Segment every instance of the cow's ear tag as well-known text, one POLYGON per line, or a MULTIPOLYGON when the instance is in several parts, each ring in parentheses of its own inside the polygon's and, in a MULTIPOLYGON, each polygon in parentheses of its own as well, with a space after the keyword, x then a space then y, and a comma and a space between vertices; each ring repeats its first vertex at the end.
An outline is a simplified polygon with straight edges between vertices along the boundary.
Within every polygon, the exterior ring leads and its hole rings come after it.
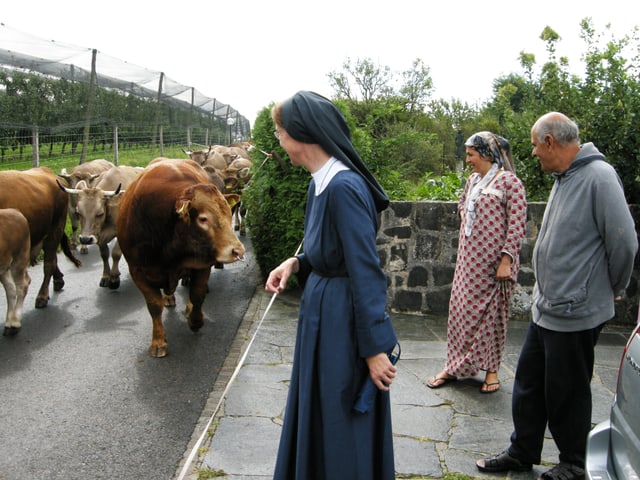
POLYGON ((190 206, 190 201, 186 199, 179 199, 176 203, 176 212, 181 219, 188 223, 190 220, 189 212, 190 206))
POLYGON ((224 196, 228 203, 230 207, 234 207, 236 204, 240 202, 240 196, 236 194, 224 194, 224 196))

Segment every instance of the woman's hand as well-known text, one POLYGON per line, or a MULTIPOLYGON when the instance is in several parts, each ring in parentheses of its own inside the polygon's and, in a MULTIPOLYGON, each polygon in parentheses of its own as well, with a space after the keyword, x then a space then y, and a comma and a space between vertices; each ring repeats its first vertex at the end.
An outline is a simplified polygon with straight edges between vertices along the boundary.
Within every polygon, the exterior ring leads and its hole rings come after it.
POLYGON ((503 253, 501 259, 500 263, 497 268, 496 277, 498 281, 510 280, 512 276, 511 267, 512 259, 510 255, 503 253))
POLYGON ((367 365, 368 365, 370 377, 377 388, 384 391, 388 391, 391 384, 396 375, 397 369, 391 362, 386 354, 383 352, 376 355, 366 358, 367 365))
POLYGON ((298 258, 292 257, 283 262, 277 267, 271 271, 265 285, 265 290, 266 290, 272 293, 281 293, 286 287, 287 282, 292 273, 296 273, 299 268, 298 258))

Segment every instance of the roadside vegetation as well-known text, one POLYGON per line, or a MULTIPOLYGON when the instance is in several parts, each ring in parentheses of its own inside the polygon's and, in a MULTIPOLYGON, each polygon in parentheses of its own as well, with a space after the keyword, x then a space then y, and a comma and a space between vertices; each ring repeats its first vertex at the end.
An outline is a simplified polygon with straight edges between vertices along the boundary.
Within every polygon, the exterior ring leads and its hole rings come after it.
MULTIPOLYGON (((392 200, 456 200, 468 175, 464 167, 464 142, 474 131, 489 130, 510 140, 517 174, 525 184, 528 201, 546 201, 553 181, 552 176, 542 173, 531 155, 530 128, 539 116, 549 111, 560 111, 575 119, 581 130, 581 142, 594 142, 620 174, 628 203, 640 203, 640 46, 637 28, 622 38, 614 38, 608 30, 599 34, 594 30, 590 18, 581 21, 581 35, 585 48, 582 58, 582 75, 573 74, 567 59, 555 55, 562 38, 549 26, 541 32, 540 39, 545 45, 547 56, 540 64, 533 54, 523 51, 520 55, 521 72, 494 79, 492 97, 481 105, 471 105, 455 100, 434 99, 430 68, 418 58, 406 72, 395 72, 368 59, 346 59, 341 69, 327 74, 334 89, 333 100, 343 112, 351 130, 355 147, 386 190, 392 200)), ((292 166, 274 136, 269 104, 260 112, 254 124, 253 141, 265 152, 272 152, 272 157, 255 169, 253 179, 245 194, 254 249, 261 270, 265 274, 295 252, 301 240, 308 173, 292 166)))
MULTIPOLYGON (((396 72, 369 59, 346 59, 340 69, 327 73, 333 92, 331 98, 347 118, 356 149, 394 201, 456 201, 466 179, 464 140, 474 132, 488 129, 510 140, 516 172, 524 183, 529 201, 545 201, 554 178, 541 172, 536 161, 531 156, 530 127, 537 118, 548 111, 561 111, 576 120, 581 130, 581 140, 594 142, 618 171, 628 203, 640 203, 640 44, 637 27, 621 38, 615 38, 607 26, 604 32, 596 32, 589 17, 580 22, 584 51, 579 69, 556 53, 563 38, 549 26, 539 36, 547 55, 542 61, 524 50, 519 56, 521 71, 494 79, 492 96, 480 105, 435 98, 430 68, 422 59, 417 59, 404 71, 396 72)), ((270 111, 272 105, 266 105, 254 121, 251 138, 233 138, 231 128, 221 119, 113 90, 97 89, 92 102, 88 85, 18 71, 0 70, 0 168, 30 168, 35 130, 42 135, 38 147, 41 163, 57 172, 90 158, 114 159, 114 130, 118 135, 118 164, 144 166, 155 156, 187 158, 183 150, 193 144, 205 146, 232 140, 250 140, 255 144, 253 178, 244 194, 254 251, 263 274, 297 250, 301 240, 306 194, 310 177, 305 170, 294 168, 274 137, 270 111), (93 111, 89 124, 85 112, 93 111)))

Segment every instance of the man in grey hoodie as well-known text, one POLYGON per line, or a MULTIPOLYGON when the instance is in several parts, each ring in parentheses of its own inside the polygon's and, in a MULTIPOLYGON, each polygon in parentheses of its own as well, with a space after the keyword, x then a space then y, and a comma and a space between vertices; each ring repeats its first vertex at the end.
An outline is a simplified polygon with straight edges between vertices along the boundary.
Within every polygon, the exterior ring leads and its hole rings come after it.
POLYGON ((572 480, 584 477, 586 441, 591 424, 592 402, 590 384, 593 372, 595 346, 600 332, 606 321, 614 317, 614 302, 622 298, 631 276, 638 244, 634 223, 627 205, 620 180, 616 172, 592 143, 579 144, 579 127, 570 119, 559 112, 550 112, 539 118, 530 131, 534 157, 539 159, 542 171, 552 174, 555 178, 533 254, 533 264, 536 280, 533 293, 532 318, 520 355, 516 372, 512 400, 512 414, 514 425, 510 446, 503 453, 476 461, 477 468, 484 472, 525 471, 540 463, 545 431, 547 425, 559 450, 559 464, 539 476, 543 480, 572 480))

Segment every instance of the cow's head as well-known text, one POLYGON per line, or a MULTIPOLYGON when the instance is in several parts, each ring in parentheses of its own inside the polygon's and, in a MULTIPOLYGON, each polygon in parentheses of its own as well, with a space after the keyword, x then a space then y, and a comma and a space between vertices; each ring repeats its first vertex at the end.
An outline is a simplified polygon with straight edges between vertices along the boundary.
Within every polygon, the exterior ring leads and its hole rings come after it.
POLYGON ((89 188, 83 179, 76 186, 76 188, 66 188, 58 181, 58 186, 75 198, 74 214, 78 220, 80 229, 79 240, 83 245, 88 245, 98 243, 98 239, 106 222, 115 225, 120 197, 123 192, 121 189, 121 183, 114 191, 107 191, 97 188, 89 188))
POLYGON ((236 236, 232 228, 231 213, 229 202, 237 202, 239 198, 223 196, 215 186, 208 184, 197 184, 184 190, 175 203, 175 211, 178 216, 180 223, 178 234, 184 241, 189 243, 183 246, 203 259, 212 256, 211 261, 228 263, 243 259, 245 248, 236 236))
POLYGON ((184 150, 184 152, 188 155, 190 159, 195 161, 199 164, 202 165, 206 162, 208 155, 209 152, 207 150, 189 151, 184 150))

